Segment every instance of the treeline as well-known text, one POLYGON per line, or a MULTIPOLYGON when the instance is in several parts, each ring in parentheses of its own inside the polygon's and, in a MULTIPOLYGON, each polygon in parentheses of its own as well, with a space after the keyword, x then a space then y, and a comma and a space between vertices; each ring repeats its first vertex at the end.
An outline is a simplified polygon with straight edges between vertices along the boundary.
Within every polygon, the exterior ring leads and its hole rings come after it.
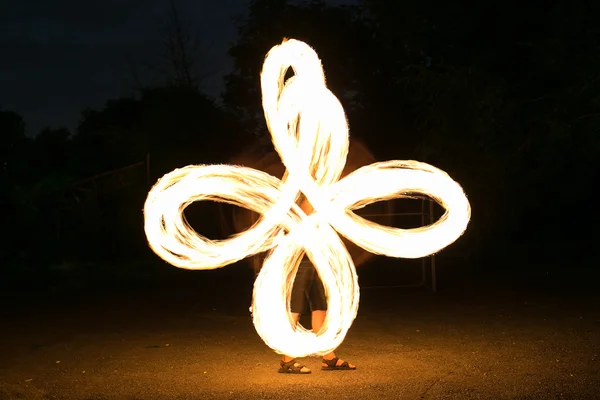
MULTIPOLYGON (((221 105, 203 94, 198 83, 186 78, 140 89, 135 97, 108 100, 101 110, 84 110, 76 132, 48 127, 33 138, 25 137, 25 121, 13 111, 0 110, 0 138, 2 149, 1 201, 5 212, 2 266, 12 269, 37 268, 66 263, 81 263, 91 260, 139 259, 149 255, 142 230, 142 206, 149 184, 171 169, 185 165, 228 161, 253 142, 268 139, 261 108, 259 77, 265 53, 285 37, 298 38, 314 47, 322 60, 330 89, 341 99, 348 116, 352 136, 364 141, 378 159, 417 159, 441 167, 464 186, 473 206, 472 222, 464 237, 447 254, 480 266, 492 260, 525 256, 539 259, 552 246, 552 257, 572 254, 572 244, 592 240, 580 228, 597 220, 586 197, 598 181, 600 85, 599 6, 592 2, 554 2, 538 7, 514 1, 485 4, 364 0, 353 6, 329 7, 319 0, 299 4, 281 0, 251 0, 247 15, 238 21, 238 38, 229 51, 234 63, 234 71, 227 76, 221 105), (112 175, 85 180, 116 169, 112 175)), ((218 214, 211 213, 215 227, 221 223, 218 214)))

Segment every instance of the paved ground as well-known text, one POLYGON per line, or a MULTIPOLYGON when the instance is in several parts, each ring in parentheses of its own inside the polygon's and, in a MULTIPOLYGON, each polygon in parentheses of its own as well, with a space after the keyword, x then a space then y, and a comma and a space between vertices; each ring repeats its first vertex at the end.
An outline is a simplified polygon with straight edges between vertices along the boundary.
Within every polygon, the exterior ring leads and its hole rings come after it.
POLYGON ((542 399, 600 399, 600 309, 597 296, 589 292, 519 289, 500 284, 482 289, 448 289, 435 295, 424 290, 386 289, 362 290, 359 315, 338 354, 359 366, 352 372, 321 372, 318 359, 304 359, 314 372, 306 377, 277 374, 278 357, 263 344, 255 332, 249 316, 250 288, 246 283, 233 284, 220 295, 210 293, 209 288, 224 282, 209 282, 205 285, 184 285, 169 289, 161 287, 145 290, 111 292, 107 290, 84 296, 73 295, 50 301, 22 295, 4 298, 0 339, 0 399, 79 399, 83 400, 136 399, 542 399))

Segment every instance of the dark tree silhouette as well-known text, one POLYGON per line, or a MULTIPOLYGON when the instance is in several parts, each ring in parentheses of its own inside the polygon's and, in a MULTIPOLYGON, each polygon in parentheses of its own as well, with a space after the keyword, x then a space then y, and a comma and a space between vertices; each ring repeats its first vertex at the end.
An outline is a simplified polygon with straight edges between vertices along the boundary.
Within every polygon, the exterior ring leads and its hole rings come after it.
POLYGON ((581 220, 569 213, 556 213, 556 203, 561 204, 561 209, 578 206, 569 190, 556 193, 557 180, 566 180, 572 188, 586 187, 593 177, 593 154, 598 155, 597 122, 598 33, 594 27, 599 14, 599 5, 581 2, 553 4, 543 8, 512 1, 493 4, 465 2, 440 4, 364 0, 360 2, 369 12, 370 19, 391 60, 392 90, 405 97, 406 104, 402 104, 410 130, 421 139, 419 157, 440 165, 464 184, 473 203, 473 221, 466 234, 486 239, 478 246, 486 256, 495 242, 501 253, 507 253, 506 246, 518 243, 529 253, 543 250, 548 240, 560 244, 554 229, 565 229, 580 224, 581 220), (541 226, 555 227, 536 243, 528 240, 541 226))
MULTIPOLYGON (((473 204, 472 222, 464 238, 444 253, 485 257, 510 253, 505 249, 519 247, 528 252, 540 251, 551 237, 540 238, 539 245, 526 240, 542 224, 549 224, 549 213, 554 214, 554 206, 540 201, 551 196, 565 209, 571 203, 571 193, 552 195, 557 178, 570 180, 573 187, 584 187, 597 176, 593 160, 599 155, 597 129, 598 37, 594 22, 599 14, 597 5, 588 3, 554 4, 543 9, 513 1, 491 4, 424 2, 417 3, 391 0, 362 0, 357 7, 326 7, 319 0, 298 5, 282 0, 256 0, 251 2, 248 16, 239 22, 239 39, 231 49, 235 70, 228 78, 224 100, 249 129, 260 135, 265 134, 260 98, 259 76, 264 54, 285 36, 307 41, 322 58, 330 88, 344 102, 352 134, 361 136, 379 159, 414 158, 440 166, 464 186, 473 204)), ((581 223, 569 214, 560 214, 552 223, 565 229, 581 223)))
POLYGON ((365 82, 356 78, 357 72, 368 68, 368 33, 363 25, 355 23, 355 9, 348 7, 327 7, 323 1, 315 1, 299 5, 283 0, 252 0, 249 5, 248 16, 238 19, 238 39, 229 51, 234 61, 234 71, 226 77, 226 88, 223 94, 223 99, 226 106, 231 109, 247 129, 259 136, 267 133, 264 123, 260 87, 260 74, 265 54, 275 45, 279 44, 286 37, 302 40, 310 44, 318 53, 324 66, 328 87, 340 98, 348 113, 357 106, 358 96, 364 90, 359 85, 365 82))
POLYGON ((169 0, 169 32, 165 40, 165 51, 163 58, 169 67, 172 83, 176 86, 196 87, 197 83, 197 79, 194 72, 196 56, 198 50, 189 29, 183 23, 178 9, 174 0, 169 0))
MULTIPOLYGON (((138 257, 140 253, 149 253, 142 229, 143 216, 141 212, 148 189, 145 168, 136 166, 137 171, 122 168, 150 159, 150 183, 171 170, 191 164, 224 162, 239 146, 243 146, 243 136, 234 119, 196 88, 181 85, 143 89, 136 98, 121 98, 107 102, 103 109, 84 112, 76 134, 72 140, 74 160, 72 164, 77 166, 78 179, 92 177, 88 180, 81 181, 82 188, 89 187, 91 191, 79 200, 84 204, 71 206, 82 222, 78 229, 93 234, 94 240, 88 242, 83 253, 92 254, 96 259, 110 254, 97 254, 103 247, 115 249, 111 254, 121 257, 138 257), (117 189, 116 184, 124 178, 133 185, 117 189), (115 171, 108 175, 102 174, 106 171, 115 171)), ((219 226, 215 215, 204 216, 219 226)))
MULTIPOLYGON (((144 161, 150 156, 150 183, 172 169, 190 164, 215 163, 233 159, 258 138, 271 151, 261 104, 260 73, 266 52, 287 37, 303 40, 316 49, 323 62, 328 85, 345 107, 352 137, 358 137, 377 159, 418 159, 439 166, 464 186, 473 206, 472 221, 464 237, 442 253, 449 259, 473 257, 471 266, 505 261, 520 255, 548 254, 547 261, 573 254, 572 247, 593 241, 579 228, 597 222, 598 216, 586 208, 586 190, 593 190, 600 177, 596 163, 600 152, 600 59, 599 2, 554 2, 541 7, 513 0, 491 3, 378 0, 359 0, 355 6, 329 7, 322 1, 251 0, 246 17, 238 19, 238 38, 230 50, 235 69, 226 77, 222 108, 200 91, 202 65, 194 40, 174 0, 170 0, 170 30, 164 43, 162 85, 139 87, 134 96, 108 100, 102 109, 84 111, 74 135, 64 129, 46 128, 33 139, 25 136, 25 121, 17 113, 0 109, 0 203, 7 212, 4 222, 14 234, 3 243, 1 266, 44 268, 59 262, 141 257, 149 252, 141 228, 143 202, 148 191, 144 161)), ((190 213, 190 218, 218 225, 215 212, 201 207, 190 213)))
POLYGON ((30 141, 25 134, 25 122, 20 115, 12 111, 0 109, 0 166, 3 179, 7 179, 12 182, 24 177, 27 165, 23 157, 27 152, 30 141))

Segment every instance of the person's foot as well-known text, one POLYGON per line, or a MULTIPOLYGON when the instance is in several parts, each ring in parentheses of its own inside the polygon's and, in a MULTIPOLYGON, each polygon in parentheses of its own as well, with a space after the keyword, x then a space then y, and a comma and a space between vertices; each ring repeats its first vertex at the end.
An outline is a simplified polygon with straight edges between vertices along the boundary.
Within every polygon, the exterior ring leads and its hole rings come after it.
POLYGON ((292 359, 289 361, 285 362, 282 360, 280 364, 280 368, 278 371, 279 373, 300 374, 310 374, 311 370, 305 366, 298 363, 296 359, 292 359))
POLYGON ((323 357, 322 364, 322 370, 355 370, 356 366, 334 356, 332 357, 323 357))

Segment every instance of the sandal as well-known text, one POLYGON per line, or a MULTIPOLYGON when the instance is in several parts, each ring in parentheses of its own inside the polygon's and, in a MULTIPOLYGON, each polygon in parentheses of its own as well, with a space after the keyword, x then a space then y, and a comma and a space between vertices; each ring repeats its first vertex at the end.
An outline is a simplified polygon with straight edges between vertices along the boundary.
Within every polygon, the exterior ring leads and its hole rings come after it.
POLYGON ((324 358, 323 357, 322 362, 328 366, 324 367, 323 365, 321 369, 325 371, 340 370, 355 370, 356 366, 351 367, 347 361, 343 361, 341 365, 336 365, 339 360, 338 356, 333 358, 333 359, 328 360, 324 358))
POLYGON ((297 362, 295 358, 287 362, 281 361, 280 366, 279 373, 298 374, 310 374, 311 370, 297 362))

